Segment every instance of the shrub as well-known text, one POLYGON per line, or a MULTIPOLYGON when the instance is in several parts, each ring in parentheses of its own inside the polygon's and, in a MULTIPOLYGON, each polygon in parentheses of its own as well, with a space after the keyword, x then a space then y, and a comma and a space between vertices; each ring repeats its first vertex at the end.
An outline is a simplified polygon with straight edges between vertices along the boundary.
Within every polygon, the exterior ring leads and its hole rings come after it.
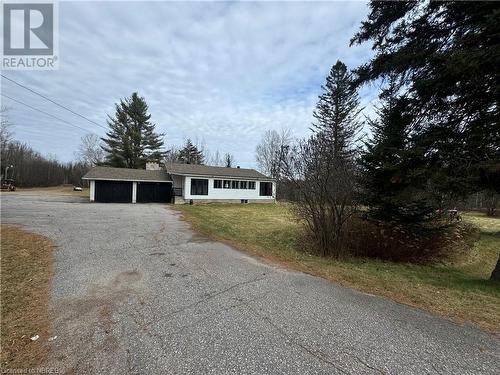
POLYGON ((470 251, 475 241, 479 239, 479 231, 470 223, 441 221, 423 230, 416 231, 409 227, 388 224, 382 221, 370 220, 358 215, 348 219, 344 224, 340 235, 342 239, 341 250, 325 252, 323 243, 318 240, 319 233, 315 233, 306 225, 304 230, 300 236, 300 240, 311 253, 321 256, 365 257, 398 262, 425 263, 430 261, 445 260, 453 256, 464 254, 470 251))
POLYGON ((356 217, 346 227, 347 232, 344 236, 345 240, 346 252, 354 256, 377 258, 385 260, 419 263, 445 258, 458 253, 467 252, 478 237, 476 228, 469 224, 461 222, 457 223, 439 222, 429 227, 424 231, 414 231, 409 227, 404 227, 400 225, 392 225, 379 221, 374 221, 356 217))

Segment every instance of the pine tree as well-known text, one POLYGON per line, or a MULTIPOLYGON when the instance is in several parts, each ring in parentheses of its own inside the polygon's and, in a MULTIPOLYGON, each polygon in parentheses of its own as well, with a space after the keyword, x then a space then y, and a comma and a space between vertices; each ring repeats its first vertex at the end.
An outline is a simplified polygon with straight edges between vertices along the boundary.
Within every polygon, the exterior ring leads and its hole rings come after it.
POLYGON ((324 92, 320 96, 313 115, 316 121, 313 125, 313 131, 325 140, 330 143, 334 158, 347 158, 353 154, 353 145, 361 127, 358 117, 360 110, 357 89, 354 84, 354 77, 347 69, 346 65, 339 60, 332 68, 326 80, 326 84, 322 86, 324 92))
POLYGON ((185 146, 179 152, 178 158, 181 163, 190 164, 203 164, 204 160, 203 154, 201 150, 199 150, 197 146, 193 144, 191 140, 187 139, 185 146))
POLYGON ((420 148, 416 147, 411 137, 411 129, 414 122, 414 116, 407 111, 409 103, 407 98, 397 96, 393 81, 388 88, 381 96, 383 102, 377 113, 379 117, 375 120, 369 120, 373 137, 365 143, 366 149, 361 158, 363 190, 361 197, 362 201, 368 208, 368 216, 374 219, 382 221, 390 225, 402 224, 406 227, 411 227, 415 230, 425 229, 426 223, 434 219, 438 203, 428 183, 430 178, 428 165, 420 148))
POLYGON ((495 280, 500 281, 500 254, 496 264, 495 268, 492 273, 490 278, 491 280, 495 280))
POLYGON ((231 168, 235 162, 234 161, 234 156, 232 154, 228 153, 227 152, 224 156, 224 161, 225 167, 231 168))
POLYGON ((164 135, 155 133, 155 124, 150 121, 151 116, 148 112, 148 106, 144 98, 139 97, 137 93, 133 93, 131 97, 120 101, 120 103, 115 105, 116 111, 114 117, 109 116, 108 121, 108 125, 110 129, 106 134, 107 138, 101 138, 106 145, 102 147, 106 153, 106 164, 115 167, 138 168, 144 168, 147 160, 158 161, 164 153, 161 149, 164 143, 162 139, 164 135))
POLYGON ((498 73, 500 62, 500 45, 498 35, 498 25, 500 21, 500 8, 496 2, 424 1, 370 1, 370 13, 351 43, 370 42, 375 53, 373 58, 356 70, 360 83, 376 82, 395 74, 411 99, 410 110, 421 118, 417 134, 419 147, 425 148, 426 159, 436 175, 434 180, 441 191, 448 196, 466 195, 473 191, 488 188, 488 182, 499 178, 500 152, 500 115, 498 73), (486 181, 482 176, 490 174, 486 181))
POLYGON ((353 84, 353 78, 343 63, 338 61, 330 71, 314 112, 313 135, 292 150, 287 152, 287 158, 282 158, 285 149, 280 150, 279 162, 280 174, 292 184, 297 194, 294 210, 298 216, 306 225, 306 229, 324 256, 328 255, 343 256, 345 249, 342 244, 346 231, 346 225, 357 210, 357 203, 355 199, 355 167, 354 158, 356 150, 355 140, 360 128, 358 120, 359 110, 359 102, 356 88, 353 84))

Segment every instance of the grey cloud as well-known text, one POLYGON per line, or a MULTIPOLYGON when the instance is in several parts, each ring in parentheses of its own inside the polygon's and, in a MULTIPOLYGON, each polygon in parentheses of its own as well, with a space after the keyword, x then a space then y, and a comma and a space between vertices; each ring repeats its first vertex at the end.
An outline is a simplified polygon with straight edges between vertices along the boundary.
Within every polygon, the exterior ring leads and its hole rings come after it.
MULTIPOLYGON (((167 144, 178 143, 185 137, 204 139, 209 149, 232 152, 242 166, 252 166, 254 162, 253 150, 262 133, 269 128, 291 127, 298 137, 307 134, 312 118, 312 110, 321 85, 332 64, 339 58, 354 68, 371 54, 367 46, 348 48, 348 42, 367 12, 366 5, 358 2, 332 3, 166 3, 149 2, 132 3, 60 2, 60 70, 44 72, 5 72, 8 76, 28 85, 105 126, 106 114, 112 114, 115 102, 135 91, 146 97, 154 120, 161 131, 167 134, 167 144)), ((7 101, 17 138, 29 142, 41 152, 55 154, 63 160, 71 160, 83 132, 7 101)), ((2 79, 2 91, 27 103, 102 135, 105 130, 85 122, 2 79)), ((367 104, 375 94, 375 90, 365 90, 363 99, 367 104)))

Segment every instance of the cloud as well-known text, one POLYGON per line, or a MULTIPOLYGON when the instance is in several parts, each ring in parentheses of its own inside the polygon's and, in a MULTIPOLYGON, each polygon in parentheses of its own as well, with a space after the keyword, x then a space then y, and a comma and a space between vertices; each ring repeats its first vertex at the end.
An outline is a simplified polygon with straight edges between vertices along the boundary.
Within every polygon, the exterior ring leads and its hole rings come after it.
MULTIPOLYGON (((264 131, 271 128, 290 127, 297 137, 306 135, 312 119, 312 111, 322 83, 332 64, 341 59, 350 67, 356 67, 371 55, 368 46, 349 47, 349 42, 367 13, 366 5, 360 2, 282 3, 160 3, 152 2, 130 3, 95 2, 73 3, 61 2, 59 11, 60 33, 60 69, 56 71, 4 72, 8 76, 19 81, 105 126, 106 114, 113 114, 114 103, 136 91, 146 98, 154 121, 159 131, 167 134, 166 144, 178 144, 188 137, 204 140, 209 150, 233 153, 241 166, 253 166, 255 147, 264 131)), ((26 141, 41 152, 54 154, 62 160, 71 160, 84 132, 5 100, 18 139, 26 141)), ((87 122, 2 79, 2 92, 102 135, 105 130, 87 122)), ((363 102, 368 104, 376 92, 369 88, 362 91, 363 102)))

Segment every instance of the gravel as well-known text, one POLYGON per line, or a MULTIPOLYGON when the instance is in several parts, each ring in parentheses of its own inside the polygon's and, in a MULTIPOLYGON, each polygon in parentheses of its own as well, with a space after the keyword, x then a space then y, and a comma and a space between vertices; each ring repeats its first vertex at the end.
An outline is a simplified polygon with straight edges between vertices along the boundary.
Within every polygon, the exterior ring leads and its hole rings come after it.
POLYGON ((1 222, 19 224, 32 231, 50 237, 57 246, 51 304, 52 334, 58 338, 51 342, 52 351, 47 366, 81 374, 142 374, 146 373, 193 374, 296 374, 417 374, 494 374, 500 371, 500 339, 470 326, 461 326, 419 310, 378 297, 356 292, 319 278, 269 265, 226 246, 194 234, 169 206, 154 204, 107 204, 89 203, 80 198, 45 194, 6 193, 1 196, 1 222))

